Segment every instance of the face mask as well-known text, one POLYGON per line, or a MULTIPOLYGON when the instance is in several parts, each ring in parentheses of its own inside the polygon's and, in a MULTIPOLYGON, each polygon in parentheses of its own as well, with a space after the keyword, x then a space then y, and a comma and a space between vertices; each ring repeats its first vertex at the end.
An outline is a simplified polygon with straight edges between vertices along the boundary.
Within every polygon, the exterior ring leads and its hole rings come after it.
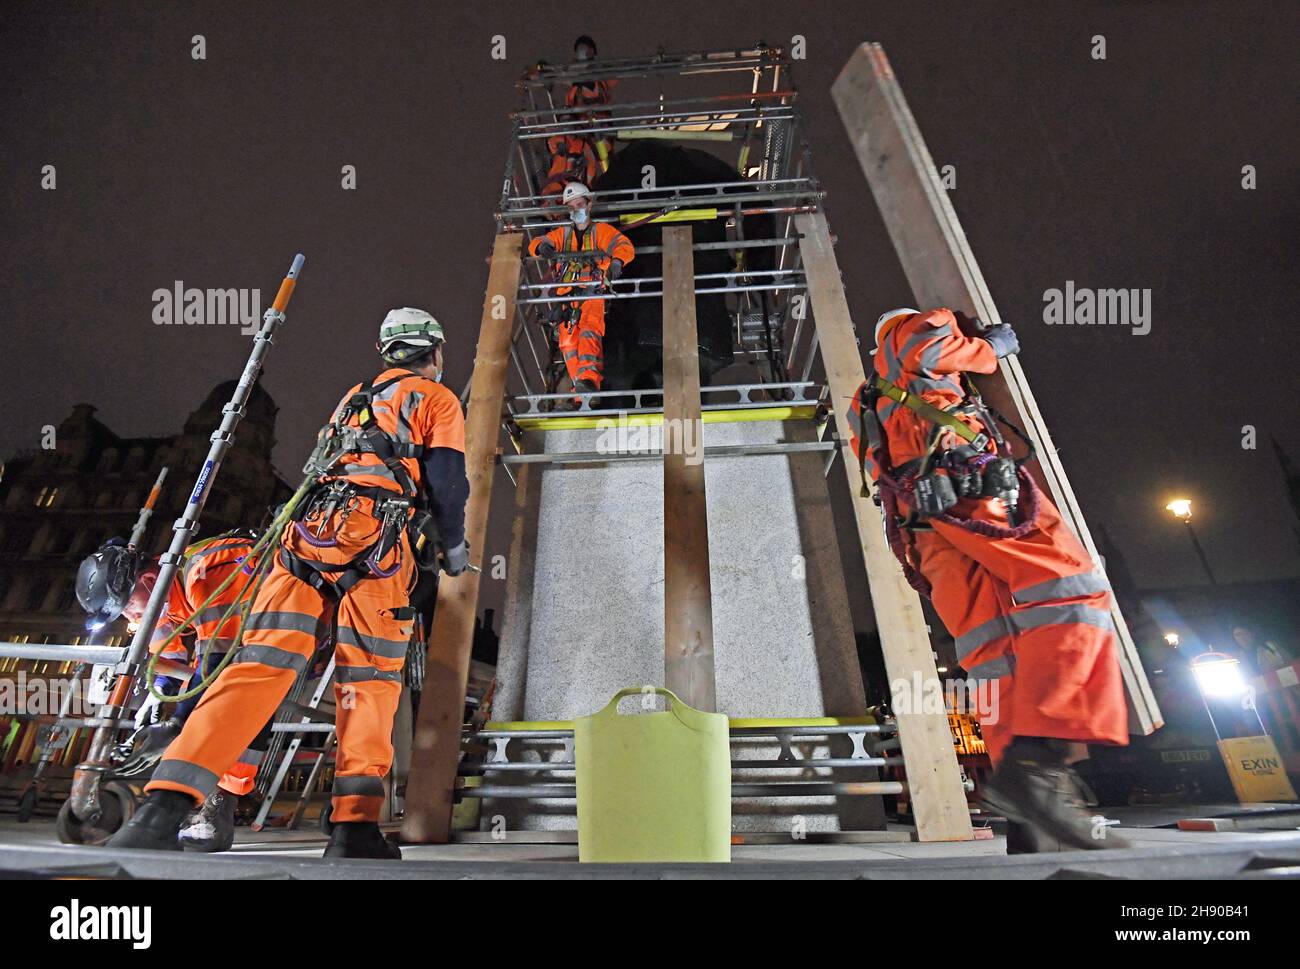
POLYGON ((588 221, 589 215, 587 208, 573 210, 572 221, 575 226, 579 228, 584 228, 588 221))
POLYGON ((579 48, 577 51, 577 60, 582 61, 587 61, 591 59, 591 53, 589 49, 584 46, 579 48))

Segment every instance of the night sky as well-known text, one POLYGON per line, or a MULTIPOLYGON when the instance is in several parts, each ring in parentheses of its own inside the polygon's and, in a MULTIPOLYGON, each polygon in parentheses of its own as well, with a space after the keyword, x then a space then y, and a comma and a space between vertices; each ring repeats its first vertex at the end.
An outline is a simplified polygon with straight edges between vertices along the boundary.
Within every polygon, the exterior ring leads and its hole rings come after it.
MULTIPOLYGON (((1194 499, 1197 530, 1221 582, 1296 576, 1300 561, 1270 435, 1300 462, 1296 413, 1298 131, 1300 5, 1269 3, 1102 4, 662 2, 652 4, 8 3, 0 27, 0 208, 4 402, 0 454, 31 447, 80 400, 96 404, 99 418, 123 436, 173 434, 215 383, 238 375, 251 343, 236 327, 156 326, 151 318, 155 288, 259 287, 268 303, 294 252, 306 252, 306 268, 264 379, 280 410, 276 464, 295 478, 316 429, 347 385, 374 372, 376 326, 391 305, 428 307, 449 331, 447 383, 462 387, 472 359, 518 75, 536 59, 567 60, 575 34, 592 33, 607 57, 807 39, 807 60, 794 71, 854 313, 866 334, 879 311, 912 299, 828 92, 856 43, 882 41, 937 164, 957 167, 953 202, 1003 316, 1020 331, 1023 363, 1087 516, 1114 538, 1142 586, 1203 582, 1186 537, 1161 509, 1175 491, 1194 499), (1151 289, 1152 329, 1045 326, 1042 294, 1070 280, 1080 287, 1151 289), (356 165, 357 191, 341 190, 341 166, 356 165), (490 58, 492 35, 506 36, 508 60, 490 58), (41 190, 41 167, 57 166, 57 189, 41 190), (191 59, 192 35, 205 36, 207 60, 191 59), (1242 166, 1255 165, 1258 188, 1242 190, 1242 166), (1240 447, 1245 424, 1257 428, 1258 449, 1240 447), (1095 34, 1106 37, 1106 60, 1090 57, 1095 34)), ((493 552, 506 552, 509 481, 499 475, 493 552)))

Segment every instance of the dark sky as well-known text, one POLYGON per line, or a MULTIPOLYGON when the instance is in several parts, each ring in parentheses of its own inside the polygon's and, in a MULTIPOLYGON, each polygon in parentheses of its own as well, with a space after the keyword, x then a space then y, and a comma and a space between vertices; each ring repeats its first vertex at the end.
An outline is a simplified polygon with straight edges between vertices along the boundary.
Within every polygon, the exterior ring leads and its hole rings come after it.
POLYGON ((1161 509, 1176 490, 1196 501, 1198 531, 1221 580, 1245 581, 1297 574, 1300 564, 1269 435, 1300 460, 1296 405, 1298 132, 1300 6, 1275 3, 657 3, 653 4, 61 3, 9 3, 0 26, 0 201, 4 403, 0 453, 37 446, 42 425, 58 423, 78 400, 97 404, 101 420, 123 435, 172 434, 215 382, 237 376, 250 345, 235 327, 155 326, 151 293, 162 286, 259 287, 268 301, 294 252, 307 253, 306 270, 264 380, 281 409, 277 464, 295 476, 315 430, 346 385, 373 371, 376 324, 390 305, 428 306, 446 325, 450 340, 448 383, 461 387, 472 357, 518 74, 531 60, 567 58, 575 34, 593 33, 606 57, 807 38, 807 59, 795 73, 853 311, 865 332, 882 308, 910 303, 910 295, 828 93, 855 43, 883 42, 938 165, 956 165, 954 204, 1004 318, 1020 329, 1023 362, 1086 513, 1114 536, 1142 585, 1172 585, 1202 580, 1186 539, 1161 509), (1136 338, 1126 328, 1048 327, 1042 321, 1043 292, 1071 280, 1080 286, 1152 289, 1152 332, 1136 338), (358 190, 340 190, 340 166, 356 165, 358 190), (57 190, 40 190, 41 165, 57 166, 57 190), (508 61, 490 59, 492 35, 506 36, 508 61), (1241 449, 1242 425, 1258 428, 1259 449, 1241 449), (192 35, 205 35, 207 60, 191 60, 192 35), (1243 191, 1241 168, 1255 165, 1259 188, 1243 191), (1105 35, 1107 59, 1090 58, 1095 34, 1105 35))

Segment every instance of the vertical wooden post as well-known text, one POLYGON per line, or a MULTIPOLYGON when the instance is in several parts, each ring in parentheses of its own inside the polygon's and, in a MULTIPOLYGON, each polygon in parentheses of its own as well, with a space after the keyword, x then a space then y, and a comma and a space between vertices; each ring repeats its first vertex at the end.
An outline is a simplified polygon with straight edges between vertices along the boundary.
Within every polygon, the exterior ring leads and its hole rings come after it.
MULTIPOLYGON (((1002 322, 926 146, 882 48, 877 44, 863 44, 855 51, 832 88, 832 94, 920 308, 950 307, 994 325, 1002 322)), ((999 372, 976 381, 989 403, 1021 426, 1035 443, 1039 458, 1030 468, 1100 568, 1101 564, 1093 539, 1016 355, 1002 360, 999 372)), ((1147 735, 1161 725, 1161 715, 1125 621, 1115 604, 1111 611, 1118 634, 1119 657, 1130 705, 1132 727, 1147 735)))
MULTIPOLYGON (((479 573, 467 571, 456 577, 442 575, 428 649, 425 678, 415 733, 402 834, 405 841, 416 843, 445 843, 449 837, 479 583, 479 573)), ((481 561, 491 496, 516 297, 520 277, 522 236, 518 233, 498 234, 494 245, 474 365, 466 425, 466 468, 470 489, 465 515, 465 532, 473 555, 481 561)))
POLYGON ((664 526, 665 686, 688 704, 703 711, 716 711, 716 694, 706 492, 703 453, 698 343, 691 226, 665 228, 663 234, 664 526))
POLYGON ((866 376, 825 216, 820 212, 795 216, 804 269, 836 422, 843 466, 847 477, 887 671, 919 841, 972 840, 973 832, 946 712, 932 708, 933 696, 943 696, 919 595, 908 585, 885 539, 880 510, 862 493, 858 463, 850 445, 849 405, 866 376))

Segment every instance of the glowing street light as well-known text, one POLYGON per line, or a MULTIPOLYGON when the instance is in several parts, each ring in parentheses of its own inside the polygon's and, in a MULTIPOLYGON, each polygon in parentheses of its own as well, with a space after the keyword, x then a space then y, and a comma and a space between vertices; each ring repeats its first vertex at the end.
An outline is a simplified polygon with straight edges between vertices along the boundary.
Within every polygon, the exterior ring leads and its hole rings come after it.
POLYGON ((1172 631, 1165 633, 1164 638, 1165 642, 1171 647, 1177 647, 1180 642, 1180 637, 1178 633, 1172 631))
POLYGON ((1166 504, 1165 509, 1186 526, 1189 537, 1212 585, 1217 585, 1217 581, 1209 565, 1208 561, 1191 524, 1192 511, 1191 507, 1192 501, 1187 498, 1175 498, 1166 504))

